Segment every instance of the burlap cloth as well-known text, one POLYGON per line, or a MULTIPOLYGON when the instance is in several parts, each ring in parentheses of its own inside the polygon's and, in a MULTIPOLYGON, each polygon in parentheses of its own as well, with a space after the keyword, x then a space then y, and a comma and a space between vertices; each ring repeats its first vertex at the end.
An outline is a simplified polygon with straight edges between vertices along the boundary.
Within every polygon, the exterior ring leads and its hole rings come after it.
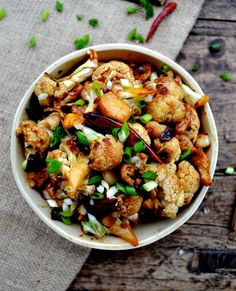
MULTIPOLYGON (((50 64, 62 56, 75 50, 73 40, 78 36, 89 33, 91 37, 91 45, 102 43, 127 42, 127 34, 135 26, 139 32, 146 35, 153 19, 145 21, 142 12, 127 16, 126 10, 130 3, 122 0, 83 0, 79 1, 73 0, 64 1, 64 10, 61 14, 54 9, 55 1, 37 0, 10 0, 8 1, 0 1, 0 7, 7 10, 8 16, 0 22, 0 134, 1 138, 0 153, 0 216, 1 220, 0 227, 0 290, 65 290, 79 271, 89 253, 89 249, 75 245, 56 234, 43 223, 30 209, 19 192, 13 179, 10 162, 10 137, 12 122, 16 109, 25 91, 37 76, 50 64), (48 9, 52 12, 46 22, 41 22, 40 13, 42 9, 48 9), (33 49, 28 49, 28 40, 34 34, 37 39, 37 46, 33 49), (99 27, 94 28, 87 25, 90 18, 98 18, 100 22, 99 27), (84 20, 79 22, 76 18, 76 14, 84 15, 84 20)), ((178 54, 199 13, 204 0, 179 0, 177 9, 158 29, 150 44, 143 44, 174 59, 178 54)), ((155 14, 161 9, 155 8, 155 14)))

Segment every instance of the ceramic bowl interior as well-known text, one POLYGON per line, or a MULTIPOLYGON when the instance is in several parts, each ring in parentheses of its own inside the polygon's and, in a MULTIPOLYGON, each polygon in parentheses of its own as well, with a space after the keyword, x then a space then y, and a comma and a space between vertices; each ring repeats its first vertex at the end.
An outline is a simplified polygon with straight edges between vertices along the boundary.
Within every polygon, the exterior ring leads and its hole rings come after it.
MULTIPOLYGON (((50 215, 50 209, 45 201, 36 190, 30 188, 27 183, 25 174, 21 166, 24 159, 21 144, 15 135, 15 131, 21 120, 27 119, 25 109, 28 105, 36 83, 44 73, 44 71, 30 87, 25 94, 17 110, 13 124, 11 143, 11 160, 14 177, 20 191, 30 206, 34 211, 46 224, 63 237, 77 244, 87 247, 108 250, 116 250, 131 249, 135 248, 128 243, 116 237, 110 235, 98 240, 81 233, 80 225, 73 225, 67 226, 60 222, 51 220, 50 215)), ((119 60, 133 62, 149 62, 155 66, 159 67, 163 64, 167 64, 181 77, 184 82, 197 92, 203 94, 202 90, 196 82, 187 71, 173 61, 159 53, 139 46, 124 44, 106 44, 92 47, 98 52, 99 61, 119 60)), ((156 241, 166 236, 177 229, 191 217, 197 209, 205 196, 208 188, 204 186, 198 192, 190 204, 180 210, 175 220, 169 219, 163 219, 135 226, 135 232, 139 241, 138 247, 144 246, 156 241)), ((209 134, 211 145, 207 153, 211 163, 210 168, 211 176, 213 176, 216 166, 218 151, 218 142, 217 133, 213 116, 209 104, 206 104, 201 113, 201 124, 204 132, 209 134)), ((61 77, 76 67, 87 58, 86 53, 87 49, 83 49, 72 53, 60 59, 48 67, 45 71, 46 72, 56 78, 61 77)))

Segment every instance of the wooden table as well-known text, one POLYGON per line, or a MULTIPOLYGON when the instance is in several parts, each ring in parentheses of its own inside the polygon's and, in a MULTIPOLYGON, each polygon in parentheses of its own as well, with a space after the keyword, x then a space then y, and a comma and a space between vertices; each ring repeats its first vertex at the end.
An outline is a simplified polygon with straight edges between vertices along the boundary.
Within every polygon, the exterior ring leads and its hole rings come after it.
POLYGON ((195 62, 201 65, 200 71, 193 74, 205 93, 211 96, 210 104, 215 118, 218 131, 220 148, 218 162, 213 185, 208 192, 204 201, 198 210, 190 220, 172 234, 153 244, 142 248, 129 251, 120 251, 116 252, 93 250, 84 266, 68 290, 210 290, 236 290, 236 233, 230 229, 235 203, 236 181, 235 174, 227 177, 224 173, 224 168, 230 165, 236 167, 236 0, 207 0, 201 12, 198 20, 188 38, 177 60, 183 67, 190 71, 195 62), (210 53, 208 48, 213 39, 222 44, 222 51, 214 55, 210 53), (232 73, 232 79, 229 83, 222 81, 218 76, 224 71, 232 73))

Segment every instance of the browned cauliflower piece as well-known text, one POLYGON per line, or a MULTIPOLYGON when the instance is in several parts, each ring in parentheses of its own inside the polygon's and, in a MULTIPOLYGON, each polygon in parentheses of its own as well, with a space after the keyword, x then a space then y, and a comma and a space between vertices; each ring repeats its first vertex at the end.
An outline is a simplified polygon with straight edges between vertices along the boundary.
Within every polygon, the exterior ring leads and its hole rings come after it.
POLYGON ((135 182, 135 181, 132 177, 134 176, 135 170, 135 166, 132 164, 124 164, 121 166, 120 173, 121 177, 123 181, 125 181, 128 185, 133 186, 135 182))
POLYGON ((118 202, 118 206, 117 206, 119 214, 122 216, 127 218, 128 217, 135 214, 136 213, 138 213, 142 205, 143 199, 143 197, 138 195, 136 196, 127 196, 122 199, 119 199, 118 202))
POLYGON ((32 147, 35 151, 36 152, 43 153, 48 147, 50 143, 50 139, 49 135, 45 129, 37 126, 37 125, 34 121, 30 120, 25 120, 27 121, 21 121, 20 126, 17 128, 16 132, 17 136, 22 135, 23 134, 25 147, 32 147))
POLYGON ((161 142, 159 139, 155 139, 154 142, 155 147, 158 153, 161 157, 163 161, 164 162, 166 163, 175 162, 179 160, 181 152, 180 145, 178 139, 175 137, 172 138, 172 139, 166 142, 161 142))
POLYGON ((185 195, 184 203, 185 205, 190 203, 191 200, 194 194, 198 189, 200 185, 200 176, 199 174, 193 166, 187 161, 183 161, 178 165, 178 169, 176 174, 177 176, 180 180, 180 182, 184 191, 184 197, 185 195))
POLYGON ((54 94, 57 83, 51 79, 50 78, 49 76, 45 75, 37 82, 34 92, 38 99, 41 106, 49 106, 53 99, 54 94))
POLYGON ((145 142, 149 145, 151 144, 151 140, 146 129, 139 123, 135 123, 131 124, 129 122, 129 127, 131 127, 145 142))
POLYGON ((183 99, 185 95, 184 91, 181 86, 179 86, 178 82, 174 77, 174 75, 172 71, 169 71, 169 72, 162 74, 157 80, 157 84, 160 84, 166 87, 168 91, 166 95, 175 97, 176 98, 179 100, 181 100, 183 99))
POLYGON ((110 135, 106 135, 105 138, 97 140, 91 143, 91 151, 89 156, 90 162, 90 168, 99 171, 109 170, 112 169, 121 163, 123 155, 123 145, 120 141, 115 139, 114 137, 110 135))
POLYGON ((60 114, 58 112, 54 112, 52 113, 44 119, 38 122, 38 126, 41 127, 47 128, 51 130, 54 130, 60 123, 60 114))
POLYGON ((157 95, 151 102, 147 103, 147 112, 152 115, 154 121, 161 122, 159 123, 166 122, 171 122, 175 123, 179 122, 184 118, 185 114, 185 108, 183 102, 180 101, 173 96, 167 96, 157 95))
POLYGON ((186 133, 190 139, 193 143, 193 144, 195 143, 197 139, 200 126, 200 121, 197 112, 194 108, 191 107, 190 110, 190 114, 191 118, 189 127, 186 132, 186 133))
POLYGON ((159 124, 159 123, 155 121, 151 121, 147 123, 145 127, 149 136, 154 139, 159 138, 163 132, 164 132, 167 127, 166 125, 159 124))

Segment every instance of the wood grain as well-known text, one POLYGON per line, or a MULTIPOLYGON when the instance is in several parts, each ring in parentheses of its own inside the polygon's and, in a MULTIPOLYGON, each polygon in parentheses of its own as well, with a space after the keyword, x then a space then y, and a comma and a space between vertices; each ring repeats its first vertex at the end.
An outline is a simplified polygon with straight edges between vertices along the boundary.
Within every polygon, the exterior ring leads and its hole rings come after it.
POLYGON ((230 165, 236 167, 236 100, 235 96, 236 88, 236 61, 235 57, 236 39, 236 0, 208 0, 203 7, 198 20, 184 46, 177 60, 182 66, 192 73, 204 91, 211 96, 210 104, 215 118, 218 131, 220 148, 217 169, 214 179, 214 183, 200 207, 190 220, 172 234, 158 242, 144 248, 128 251, 109 252, 93 250, 82 270, 68 290, 182 290, 236 290, 236 272, 235 265, 231 264, 232 268, 226 267, 208 271, 199 265, 199 254, 211 250, 215 256, 230 253, 235 261, 236 233, 231 230, 231 225, 234 212, 236 187, 236 175, 226 176, 223 169, 230 165), (214 55, 209 52, 209 45, 215 41, 221 43, 222 51, 214 55), (229 83, 223 81, 218 77, 224 71, 232 73, 232 79, 229 83), (196 73, 191 72, 192 66, 196 63, 200 64, 200 71, 196 73), (190 267, 195 268, 200 267, 197 273, 192 272, 190 267))

